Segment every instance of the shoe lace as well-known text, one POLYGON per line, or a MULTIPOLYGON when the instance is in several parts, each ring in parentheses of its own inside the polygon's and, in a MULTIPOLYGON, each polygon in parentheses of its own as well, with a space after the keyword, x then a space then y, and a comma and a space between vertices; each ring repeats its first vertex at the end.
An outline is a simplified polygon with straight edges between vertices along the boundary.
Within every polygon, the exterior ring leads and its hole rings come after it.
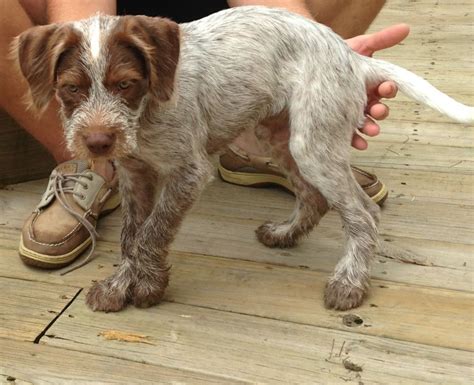
MULTIPOLYGON (((92 224, 82 215, 77 212, 71 207, 66 198, 66 194, 71 194, 78 197, 80 199, 84 199, 84 195, 73 190, 76 183, 80 184, 86 189, 90 186, 83 180, 86 178, 92 181, 92 175, 86 173, 81 174, 77 173, 69 174, 63 174, 56 172, 51 176, 52 180, 52 189, 46 198, 48 198, 53 194, 65 210, 83 226, 89 232, 92 242, 89 252, 85 259, 80 263, 60 273, 60 275, 64 275, 84 266, 90 262, 96 246, 99 235, 92 224)), ((111 190, 109 189, 101 200, 104 201, 110 194, 111 190)))

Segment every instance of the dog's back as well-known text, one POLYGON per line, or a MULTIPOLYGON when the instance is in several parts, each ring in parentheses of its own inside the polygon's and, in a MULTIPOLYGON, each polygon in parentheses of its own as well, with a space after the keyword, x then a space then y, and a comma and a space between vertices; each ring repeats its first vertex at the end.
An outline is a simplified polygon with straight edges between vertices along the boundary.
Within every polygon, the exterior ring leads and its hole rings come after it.
MULTIPOLYGON (((316 81, 327 99, 332 94, 343 103, 342 99, 350 104, 350 99, 357 99, 365 102, 365 89, 368 83, 379 83, 385 80, 393 80, 410 97, 460 121, 469 123, 473 121, 473 112, 443 96, 414 74, 382 61, 363 57, 352 51, 340 37, 327 27, 303 17, 283 10, 252 6, 235 8, 219 12, 197 21, 181 25, 184 35, 181 55, 187 82, 193 77, 200 82, 200 89, 212 105, 220 106, 215 110, 224 108, 230 116, 244 116, 245 112, 255 110, 254 100, 259 100, 268 107, 263 111, 270 114, 279 112, 286 103, 294 85, 316 81), (248 104, 248 100, 253 100, 253 106, 248 104)), ((338 104, 337 100, 322 102, 325 105, 338 104)), ((211 112, 211 106, 205 105, 211 112)))
POLYGON ((178 108, 193 104, 201 110, 212 133, 217 131, 252 128, 262 119, 279 113, 288 106, 288 102, 295 89, 308 84, 317 84, 321 91, 314 95, 320 100, 315 105, 315 114, 332 114, 353 116, 354 128, 363 122, 363 108, 366 102, 365 81, 361 72, 353 61, 355 56, 342 39, 325 26, 288 12, 262 7, 240 7, 217 13, 203 19, 182 25, 182 42, 179 68, 177 72, 178 108), (337 110, 329 111, 333 106, 337 110))

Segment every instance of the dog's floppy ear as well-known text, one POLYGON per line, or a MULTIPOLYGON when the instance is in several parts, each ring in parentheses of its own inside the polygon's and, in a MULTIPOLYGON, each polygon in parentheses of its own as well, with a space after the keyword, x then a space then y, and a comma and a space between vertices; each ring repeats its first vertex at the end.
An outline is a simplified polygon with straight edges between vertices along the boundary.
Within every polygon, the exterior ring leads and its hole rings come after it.
POLYGON ((12 56, 16 61, 21 72, 27 81, 30 89, 29 105, 39 114, 45 110, 54 94, 55 77, 57 64, 60 57, 68 48, 78 43, 78 36, 73 32, 71 27, 52 24, 51 25, 39 26, 29 29, 20 35, 13 41, 12 48, 12 56))
POLYGON ((159 17, 135 16, 126 16, 122 18, 117 37, 121 42, 131 46, 139 51, 144 58, 150 83, 150 92, 161 102, 168 101, 173 94, 175 81, 175 76, 179 59, 180 47, 180 32, 179 25, 171 20, 159 17))

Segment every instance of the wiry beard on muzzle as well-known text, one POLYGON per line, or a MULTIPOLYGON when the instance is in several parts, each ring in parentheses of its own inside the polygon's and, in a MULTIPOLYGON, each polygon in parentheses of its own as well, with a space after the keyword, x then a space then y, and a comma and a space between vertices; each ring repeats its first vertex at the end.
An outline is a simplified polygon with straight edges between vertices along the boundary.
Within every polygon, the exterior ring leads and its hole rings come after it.
POLYGON ((131 109, 118 97, 109 93, 101 93, 100 98, 92 95, 77 108, 68 119, 62 112, 61 114, 65 131, 65 137, 68 150, 75 156, 82 158, 86 158, 90 157, 90 153, 84 143, 83 136, 95 130, 116 134, 116 142, 110 156, 112 158, 117 158, 129 155, 137 149, 137 132, 139 128, 139 120, 145 104, 145 99, 140 103, 140 107, 136 110, 131 109))

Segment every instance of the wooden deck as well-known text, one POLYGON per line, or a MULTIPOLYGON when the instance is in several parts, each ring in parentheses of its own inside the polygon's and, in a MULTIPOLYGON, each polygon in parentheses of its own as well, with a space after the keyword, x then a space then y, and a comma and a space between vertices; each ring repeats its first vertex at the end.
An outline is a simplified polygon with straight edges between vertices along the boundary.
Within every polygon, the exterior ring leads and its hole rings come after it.
MULTIPOLYGON (((188 217, 171 252, 172 279, 164 304, 143 311, 132 307, 115 314, 92 313, 84 304, 84 296, 92 281, 102 279, 112 272, 119 256, 119 212, 100 221, 99 232, 102 237, 93 263, 62 278, 58 273, 25 268, 17 256, 19 233, 24 219, 39 200, 47 181, 43 180, 11 186, 0 191, 0 384, 124 383, 222 384, 243 383, 328 384, 474 384, 473 361, 474 336, 473 319, 473 128, 451 122, 436 113, 400 97, 391 103, 391 119, 383 124, 383 134, 371 141, 369 151, 354 153, 354 163, 377 173, 389 186, 390 196, 384 207, 380 235, 392 244, 414 250, 420 258, 409 263, 377 256, 373 268, 373 284, 371 295, 362 307, 348 312, 327 311, 321 304, 325 281, 341 254, 343 237, 339 220, 333 212, 327 215, 314 233, 293 250, 270 250, 256 242, 253 231, 263 220, 283 218, 292 210, 293 198, 279 189, 253 189, 227 185, 216 178, 188 217), (350 323, 349 314, 360 317, 350 323)), ((379 55, 422 74, 439 88, 466 103, 473 105, 473 2, 469 0, 390 0, 372 29, 402 21, 412 24, 411 37, 402 45, 379 55)))

